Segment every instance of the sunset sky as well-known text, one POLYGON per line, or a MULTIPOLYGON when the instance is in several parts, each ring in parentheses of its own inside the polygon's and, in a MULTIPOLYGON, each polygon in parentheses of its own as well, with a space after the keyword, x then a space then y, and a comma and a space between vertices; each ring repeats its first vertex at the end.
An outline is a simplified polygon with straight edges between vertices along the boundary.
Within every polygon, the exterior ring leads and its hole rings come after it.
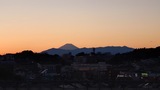
POLYGON ((0 0, 0 54, 11 53, 19 52, 25 50, 32 50, 35 52, 40 52, 47 49, 52 48, 57 48, 67 43, 71 43, 81 48, 84 47, 92 47, 115 46, 127 46, 135 48, 151 47, 155 47, 160 45, 160 0, 0 0))

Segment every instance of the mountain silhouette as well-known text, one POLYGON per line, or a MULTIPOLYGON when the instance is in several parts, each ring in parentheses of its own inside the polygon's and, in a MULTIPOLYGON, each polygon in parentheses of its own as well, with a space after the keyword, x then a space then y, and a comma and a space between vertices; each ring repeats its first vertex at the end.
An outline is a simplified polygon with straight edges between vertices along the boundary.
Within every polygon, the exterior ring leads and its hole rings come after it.
POLYGON ((59 49, 66 50, 72 50, 79 49, 79 48, 72 44, 68 43, 64 45, 59 48, 59 49))
MULTIPOLYGON (((53 48, 46 50, 42 51, 42 53, 46 53, 52 55, 56 54, 61 55, 65 54, 72 53, 72 55, 75 55, 82 52, 86 53, 90 54, 89 53, 93 52, 93 48, 79 48, 72 44, 66 44, 64 45, 59 48, 53 48)), ((134 50, 134 48, 130 48, 126 46, 108 46, 106 47, 95 47, 95 53, 101 52, 102 53, 108 53, 108 52, 112 54, 123 53, 125 53, 130 52, 134 50)))

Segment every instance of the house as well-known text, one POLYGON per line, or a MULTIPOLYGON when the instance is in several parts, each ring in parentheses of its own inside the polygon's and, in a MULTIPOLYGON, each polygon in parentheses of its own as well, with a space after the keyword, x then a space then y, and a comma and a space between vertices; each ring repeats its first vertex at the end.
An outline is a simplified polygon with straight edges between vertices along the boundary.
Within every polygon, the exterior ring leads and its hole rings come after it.
POLYGON ((107 68, 111 66, 112 65, 107 64, 104 62, 98 62, 100 63, 85 64, 73 63, 71 66, 73 70, 75 73, 75 77, 82 79, 89 80, 91 80, 98 79, 100 75, 102 77, 105 79, 106 77, 107 68))
POLYGON ((59 68, 60 68, 58 64, 42 64, 44 65, 40 64, 37 66, 40 67, 40 76, 41 74, 43 78, 47 80, 48 80, 56 79, 54 78, 60 75, 59 72, 59 68))
POLYGON ((99 71, 106 71, 108 66, 112 66, 108 64, 107 64, 104 62, 97 62, 99 63, 91 64, 83 64, 75 63, 71 64, 71 65, 74 70, 85 71, 92 71, 90 70, 99 71))

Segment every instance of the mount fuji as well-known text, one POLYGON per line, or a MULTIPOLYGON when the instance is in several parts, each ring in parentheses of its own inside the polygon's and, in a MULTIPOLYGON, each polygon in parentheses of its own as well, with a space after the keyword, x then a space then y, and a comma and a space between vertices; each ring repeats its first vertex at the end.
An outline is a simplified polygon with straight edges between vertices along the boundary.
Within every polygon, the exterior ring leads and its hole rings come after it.
POLYGON ((64 45, 59 48, 59 49, 66 50, 74 50, 79 49, 79 48, 72 44, 68 43, 64 45))

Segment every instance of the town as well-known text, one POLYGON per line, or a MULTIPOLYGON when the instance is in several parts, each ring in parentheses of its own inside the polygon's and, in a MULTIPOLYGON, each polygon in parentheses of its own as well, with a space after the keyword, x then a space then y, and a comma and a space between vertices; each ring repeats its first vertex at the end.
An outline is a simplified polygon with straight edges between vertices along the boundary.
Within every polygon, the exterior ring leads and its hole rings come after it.
MULTIPOLYGON (((36 53, 28 50, 13 54, 0 55, 0 88, 17 88, 21 87, 25 88, 29 88, 33 87, 38 88, 52 88, 66 89, 77 89, 88 90, 91 88, 96 88, 98 90, 102 90, 105 88, 113 89, 111 88, 123 88, 121 89, 130 88, 160 88, 160 46, 155 48, 144 48, 136 49, 130 52, 119 54, 114 55, 108 52, 104 53, 96 53, 94 47, 92 52, 88 53, 81 52, 73 56, 72 53, 67 53, 60 56, 56 54, 54 55, 50 55, 46 53, 36 53)), ((52 89, 55 90, 57 89, 52 89)))

